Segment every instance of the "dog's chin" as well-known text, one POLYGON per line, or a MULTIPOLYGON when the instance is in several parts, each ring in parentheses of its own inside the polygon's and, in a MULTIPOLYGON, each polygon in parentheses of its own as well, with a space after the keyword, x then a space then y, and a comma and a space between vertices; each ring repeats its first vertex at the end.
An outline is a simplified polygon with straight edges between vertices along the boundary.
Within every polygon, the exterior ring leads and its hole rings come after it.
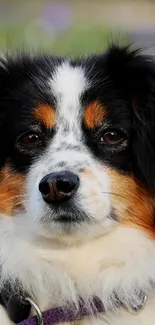
POLYGON ((48 238, 52 239, 57 240, 57 238, 61 239, 62 237, 78 239, 82 240, 82 238, 85 240, 89 238, 95 237, 98 235, 103 235, 110 231, 116 223, 116 217, 113 208, 109 209, 109 211, 103 210, 102 215, 91 215, 86 211, 78 209, 75 206, 70 208, 66 207, 61 208, 61 207, 51 209, 46 207, 42 208, 38 211, 35 212, 30 210, 25 214, 21 221, 26 223, 26 227, 30 233, 32 233, 33 238, 39 237, 48 238))
POLYGON ((36 220, 33 220, 33 225, 31 221, 31 231, 36 234, 40 236, 51 238, 56 238, 63 235, 65 236, 74 234, 74 236, 77 232, 79 235, 83 232, 83 229, 88 228, 90 228, 90 226, 93 222, 93 220, 91 220, 87 217, 82 214, 78 214, 78 216, 73 214, 69 214, 65 213, 66 214, 62 214, 55 216, 47 214, 45 215, 40 219, 36 222, 36 220))
POLYGON ((43 238, 47 238, 52 241, 62 243, 67 245, 74 244, 78 241, 85 241, 90 239, 88 238, 93 238, 99 235, 103 236, 112 231, 113 227, 116 225, 116 221, 109 214, 101 220, 96 220, 96 218, 91 217, 84 214, 70 214, 64 213, 66 214, 60 214, 56 216, 51 215, 47 214, 35 223, 34 224, 34 231, 36 235, 43 238))

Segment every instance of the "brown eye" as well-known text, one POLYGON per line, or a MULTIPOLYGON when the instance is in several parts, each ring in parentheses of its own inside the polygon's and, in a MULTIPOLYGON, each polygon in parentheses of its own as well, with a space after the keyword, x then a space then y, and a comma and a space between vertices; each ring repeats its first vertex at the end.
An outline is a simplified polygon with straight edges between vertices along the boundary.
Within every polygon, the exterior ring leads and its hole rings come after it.
POLYGON ((19 140, 22 144, 29 145, 37 145, 40 141, 40 140, 39 136, 35 133, 29 133, 22 135, 19 139, 19 140))
POLYGON ((122 132, 115 130, 108 130, 110 131, 106 131, 103 135, 100 140, 101 143, 106 142, 104 143, 114 144, 118 144, 116 143, 120 142, 124 140, 124 134, 122 132))

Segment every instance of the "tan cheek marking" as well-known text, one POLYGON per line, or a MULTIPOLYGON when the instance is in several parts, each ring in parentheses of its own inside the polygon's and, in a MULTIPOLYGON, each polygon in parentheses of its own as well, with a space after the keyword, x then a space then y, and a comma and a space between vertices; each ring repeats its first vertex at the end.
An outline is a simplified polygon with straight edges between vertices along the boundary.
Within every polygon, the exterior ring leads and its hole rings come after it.
POLYGON ((139 184, 137 180, 134 177, 120 174, 119 172, 109 168, 107 168, 107 172, 108 172, 111 183, 111 196, 112 204, 119 218, 119 221, 125 225, 135 227, 141 228, 148 234, 155 239, 154 209, 155 205, 155 197, 153 193, 149 189, 145 188, 143 184, 139 184))
POLYGON ((12 171, 10 167, 7 165, 1 170, 0 175, 0 213, 3 214, 10 215, 14 212, 20 209, 23 209, 22 203, 23 199, 24 189, 25 180, 25 176, 23 175, 18 174, 12 171))
POLYGON ((34 116, 36 120, 37 120, 47 128, 53 128, 55 126, 56 120, 56 113, 55 108, 47 104, 41 104, 37 106, 34 111, 34 116))
POLYGON ((105 117, 106 115, 106 108, 99 103, 98 101, 95 101, 91 103, 85 108, 84 117, 84 122, 87 127, 92 129, 100 125, 105 117))

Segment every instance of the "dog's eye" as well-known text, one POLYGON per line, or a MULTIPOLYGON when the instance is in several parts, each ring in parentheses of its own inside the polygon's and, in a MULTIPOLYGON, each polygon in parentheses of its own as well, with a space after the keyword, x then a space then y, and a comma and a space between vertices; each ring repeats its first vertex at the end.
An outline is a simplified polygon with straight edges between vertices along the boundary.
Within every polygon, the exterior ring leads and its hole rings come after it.
POLYGON ((111 129, 112 130, 107 130, 105 131, 100 139, 100 143, 103 143, 116 144, 124 140, 125 136, 124 136, 123 132, 117 130, 111 129))
POLYGON ((40 143, 40 138, 38 134, 36 133, 28 133, 24 134, 21 136, 19 138, 20 143, 24 144, 29 146, 29 145, 31 146, 36 145, 40 143))

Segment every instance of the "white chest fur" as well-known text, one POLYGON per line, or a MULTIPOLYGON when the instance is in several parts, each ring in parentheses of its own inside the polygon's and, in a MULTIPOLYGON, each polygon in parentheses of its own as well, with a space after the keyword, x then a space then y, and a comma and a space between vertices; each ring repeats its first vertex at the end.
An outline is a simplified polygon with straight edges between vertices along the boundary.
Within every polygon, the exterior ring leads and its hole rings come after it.
MULTIPOLYGON (((85 300, 96 295, 102 300, 107 309, 109 306, 109 297, 115 289, 124 303, 129 304, 130 297, 135 288, 143 288, 149 295, 153 293, 150 284, 150 279, 153 283, 155 279, 155 245, 153 241, 145 236, 141 231, 134 229, 128 229, 124 227, 118 227, 113 232, 99 238, 76 242, 76 245, 64 246, 60 247, 56 242, 52 244, 46 241, 40 242, 25 241, 24 236, 17 236, 16 229, 12 226, 6 230, 4 222, 4 227, 1 226, 0 235, 0 258, 2 265, 2 276, 0 286, 9 276, 13 279, 19 278, 23 286, 34 298, 42 310, 57 306, 64 305, 69 301, 77 302, 79 296, 85 300)), ((84 325, 90 324, 95 325, 105 324, 120 325, 153 325, 155 322, 155 302, 153 297, 148 301, 144 310, 139 315, 134 316, 123 310, 119 310, 115 314, 106 316, 104 313, 99 317, 91 320, 87 318, 78 323, 84 325)), ((0 320, 4 319, 0 324, 7 325, 9 324, 0 308, 0 320)))

